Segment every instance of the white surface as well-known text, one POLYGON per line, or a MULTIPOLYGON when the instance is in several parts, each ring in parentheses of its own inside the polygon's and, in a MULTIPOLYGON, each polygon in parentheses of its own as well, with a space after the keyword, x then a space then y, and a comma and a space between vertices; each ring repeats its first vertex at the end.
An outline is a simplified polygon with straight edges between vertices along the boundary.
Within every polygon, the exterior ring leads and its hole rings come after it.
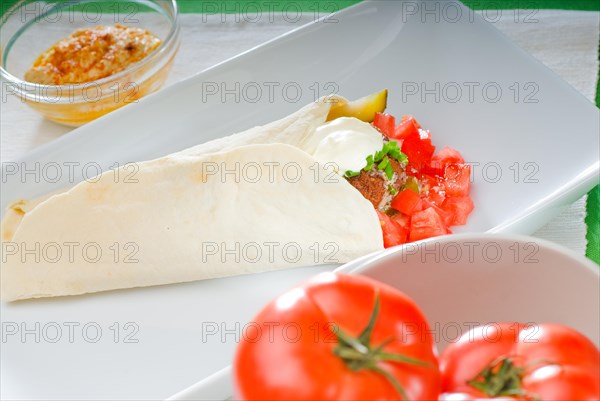
MULTIPOLYGON (((494 9, 483 13, 486 19, 521 47, 541 61, 593 102, 595 94, 598 66, 598 41, 600 26, 600 14, 596 12, 553 10, 503 10, 498 14, 494 9)), ((236 16, 232 15, 224 16, 224 23, 221 15, 205 15, 187 14, 181 15, 182 31, 182 46, 167 82, 167 86, 190 76, 200 71, 301 25, 315 19, 314 15, 302 15, 298 22, 283 18, 280 14, 274 13, 272 23, 266 16, 259 21, 252 23, 249 15, 236 16)), ((44 120, 13 96, 8 96, 0 109, 0 160, 4 162, 20 158, 32 149, 59 137, 71 129, 44 120)), ((584 196, 533 235, 559 243, 581 254, 585 253, 586 240, 585 211, 585 198, 584 196)))
POLYGON ((168 398, 167 401, 204 401, 223 400, 230 399, 233 395, 232 368, 231 364, 199 382, 168 398))
MULTIPOLYGON (((400 290, 415 300, 427 318, 439 351, 474 326, 505 322, 538 323, 557 323, 572 327, 589 337, 598 346, 600 342, 600 273, 595 264, 570 250, 544 240, 521 236, 464 234, 436 239, 391 250, 342 266, 335 271, 342 273, 364 275, 386 283, 400 290), (507 298, 507 288, 511 293, 507 298)), ((226 400, 233 396, 232 368, 228 367, 169 398, 173 401, 226 400)))
MULTIPOLYGON (((339 16, 339 24, 318 24, 245 55, 193 79, 97 121, 29 156, 28 161, 53 162, 97 162, 104 168, 127 161, 151 158, 288 114, 313 98, 309 88, 315 82, 322 86, 335 81, 341 93, 354 98, 387 86, 391 89, 390 111, 394 113, 411 112, 418 116, 424 126, 432 130, 436 144, 456 146, 470 161, 502 163, 505 173, 512 162, 540 162, 537 186, 509 182, 487 183, 475 178, 474 198, 479 206, 466 230, 484 230, 505 222, 537 201, 573 182, 575 174, 597 161, 597 110, 577 93, 508 42, 493 29, 479 22, 421 24, 414 20, 404 25, 398 13, 391 9, 398 4, 388 2, 380 5, 364 4, 339 16), (402 105, 399 79, 409 81, 497 81, 506 89, 513 82, 537 82, 541 88, 537 105, 514 104, 507 98, 497 103, 423 103, 414 99, 402 105), (226 104, 215 98, 202 102, 202 82, 298 82, 305 95, 298 103, 260 101, 255 104, 230 102, 226 104), (557 166, 555 154, 578 155, 569 164, 557 166), (568 144, 556 135, 572 130, 568 144), (549 138, 543 152, 537 151, 542 138, 549 138), (547 117, 565 114, 570 117, 568 121, 547 117), (374 14, 372 6, 387 8, 374 14)), ((201 341, 202 322, 226 322, 229 329, 236 321, 243 325, 264 302, 318 268, 268 274, 47 301, 2 305, 2 322, 35 323, 98 322, 105 336, 95 345, 82 340, 79 330, 75 342, 35 343, 32 336, 2 344, 2 398, 85 399, 157 399, 167 397, 228 364, 233 351, 234 341, 201 341), (138 343, 123 343, 123 325, 133 321, 139 326, 138 343), (121 323, 121 340, 115 345, 109 326, 115 322, 121 323)), ((53 188, 47 184, 32 186, 9 180, 2 190, 3 203, 17 196, 34 196, 53 188)), ((534 220, 522 220, 519 229, 532 231, 549 216, 537 213, 534 220)), ((557 208, 590 185, 588 180, 547 209, 557 208)), ((13 128, 11 137, 21 130, 13 128)))

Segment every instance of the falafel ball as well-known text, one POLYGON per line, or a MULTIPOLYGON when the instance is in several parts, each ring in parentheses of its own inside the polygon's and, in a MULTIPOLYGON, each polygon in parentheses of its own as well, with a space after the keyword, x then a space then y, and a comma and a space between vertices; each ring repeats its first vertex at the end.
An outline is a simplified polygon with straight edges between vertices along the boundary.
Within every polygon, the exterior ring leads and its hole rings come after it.
POLYGON ((391 180, 386 176, 385 172, 380 170, 374 165, 370 172, 362 170, 358 176, 348 178, 349 183, 353 186, 368 200, 372 203, 375 208, 385 213, 389 208, 394 196, 406 182, 406 174, 400 163, 393 158, 389 158, 390 163, 394 172, 393 176, 391 180))

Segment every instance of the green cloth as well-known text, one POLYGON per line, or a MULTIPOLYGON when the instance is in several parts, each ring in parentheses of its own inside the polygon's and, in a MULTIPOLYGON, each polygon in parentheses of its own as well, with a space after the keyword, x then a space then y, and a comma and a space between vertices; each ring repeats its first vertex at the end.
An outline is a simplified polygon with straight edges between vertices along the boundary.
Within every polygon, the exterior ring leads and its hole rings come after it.
MULTIPOLYGON (((333 12, 360 2, 359 0, 222 0, 178 0, 181 13, 245 13, 261 11, 267 12, 287 10, 291 13, 299 11, 308 12, 333 12)), ((488 9, 556 9, 594 11, 600 11, 600 1, 596 0, 462 0, 465 5, 475 10, 488 9)), ((597 185, 589 194, 586 206, 587 244, 586 256, 600 265, 600 190, 597 185)), ((2 15, 18 0, 2 0, 0 4, 2 15)), ((599 79, 596 95, 596 105, 600 108, 600 81, 599 79)))
MULTIPOLYGON (((220 2, 219 8, 226 12, 234 13, 238 10, 255 11, 257 6, 261 6, 263 10, 283 10, 290 6, 290 12, 296 8, 306 11, 313 11, 317 9, 324 12, 329 12, 338 10, 359 2, 359 0, 248 0, 177 0, 182 13, 190 13, 207 12, 207 7, 211 7, 220 2)), ((486 9, 556 9, 573 10, 600 11, 600 1, 594 0, 462 0, 465 5, 475 10, 486 9)))
MULTIPOLYGON (((181 13, 214 12, 214 6, 218 4, 219 12, 235 13, 236 9, 248 12, 256 11, 256 5, 263 10, 281 11, 287 8, 291 12, 297 9, 304 11, 314 11, 329 12, 338 10, 359 2, 360 0, 236 0, 178 0, 181 13)), ((528 9, 556 9, 573 10, 600 11, 600 1, 594 0, 463 0, 464 5, 477 10, 484 9, 513 9, 517 8, 528 9)), ((2 14, 19 0, 0 0, 2 14)))
MULTIPOLYGON (((600 266, 600 186, 596 186, 593 190, 589 192, 586 207, 586 217, 585 222, 587 226, 587 243, 586 256, 595 262, 600 266)), ((595 100, 596 106, 600 108, 600 67, 597 79, 596 96, 595 100)), ((599 43, 599 62, 600 60, 600 41, 599 43)))
POLYGON ((593 11, 600 11, 600 1, 596 0, 462 0, 462 3, 471 8, 476 10, 485 9, 551 9, 570 10, 593 11))
POLYGON ((282 11, 287 11, 292 14, 297 11, 310 12, 321 12, 325 13, 338 11, 361 1, 362 0, 337 0, 333 1, 313 0, 222 0, 178 0, 178 4, 182 13, 251 13, 259 11, 263 12, 282 11))
POLYGON ((595 262, 600 265, 600 186, 596 186, 593 190, 588 193, 588 196, 586 208, 587 213, 585 221, 587 226, 587 245, 586 256, 595 262))

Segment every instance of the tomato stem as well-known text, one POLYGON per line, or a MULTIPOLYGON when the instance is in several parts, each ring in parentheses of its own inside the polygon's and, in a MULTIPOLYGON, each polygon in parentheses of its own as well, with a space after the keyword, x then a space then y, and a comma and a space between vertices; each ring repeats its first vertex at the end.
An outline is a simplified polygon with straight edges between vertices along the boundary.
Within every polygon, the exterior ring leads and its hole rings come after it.
POLYGON ((515 365, 511 357, 501 357, 488 365, 471 380, 466 383, 490 397, 509 396, 517 396, 536 401, 540 400, 539 396, 527 393, 522 387, 522 380, 526 367, 519 367, 515 365))
POLYGON ((373 371, 384 376, 397 391, 403 400, 408 400, 406 392, 396 377, 379 365, 381 362, 404 363, 419 366, 433 367, 431 364, 408 356, 393 353, 385 352, 384 348, 396 339, 393 337, 388 339, 377 346, 371 346, 371 339, 372 335, 380 310, 380 304, 379 293, 376 293, 373 310, 370 317, 367 325, 361 332, 358 337, 354 337, 345 332, 337 326, 335 332, 338 340, 338 344, 333 351, 335 355, 341 358, 348 368, 355 372, 364 369, 373 371))
POLYGON ((406 392, 402 386, 394 376, 385 370, 375 365, 375 366, 371 367, 372 370, 380 374, 381 374, 392 384, 403 400, 409 400, 408 396, 406 392))
POLYGON ((391 361, 411 364, 419 366, 424 366, 431 367, 430 363, 406 356, 399 354, 395 354, 384 352, 379 353, 379 358, 383 361, 391 361))
POLYGON ((369 320, 368 324, 358 337, 358 341, 363 344, 369 344, 371 340, 372 333, 374 329, 375 324, 380 311, 380 304, 379 295, 380 294, 376 293, 374 307, 369 320))

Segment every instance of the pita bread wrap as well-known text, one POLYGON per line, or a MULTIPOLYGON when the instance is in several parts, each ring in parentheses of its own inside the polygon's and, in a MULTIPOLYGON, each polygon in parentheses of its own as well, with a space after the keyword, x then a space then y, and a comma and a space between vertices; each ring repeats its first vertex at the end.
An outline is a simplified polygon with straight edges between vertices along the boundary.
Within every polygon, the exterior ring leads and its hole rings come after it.
MULTIPOLYGON (((316 134, 316 128, 326 121, 332 105, 339 101, 346 102, 344 98, 336 96, 331 96, 310 104, 296 112, 280 120, 275 121, 263 126, 258 126, 243 132, 206 142, 159 159, 167 158, 178 155, 198 156, 222 151, 245 145, 279 143, 288 144, 299 148, 312 155, 320 139, 316 134)), ((0 227, 0 234, 2 241, 11 241, 23 217, 39 204, 53 196, 68 191, 60 190, 31 200, 23 199, 17 200, 8 206, 0 227)))
POLYGON ((319 163, 311 154, 319 142, 314 130, 326 121, 330 104, 319 101, 281 120, 234 135, 206 143, 159 159, 140 163, 134 182, 115 181, 115 171, 108 171, 93 181, 82 182, 66 192, 31 201, 19 201, 12 205, 2 224, 2 245, 1 298, 10 301, 31 298, 72 295, 125 288, 159 285, 325 263, 343 263, 365 254, 384 248, 379 220, 371 203, 341 177, 319 163))

